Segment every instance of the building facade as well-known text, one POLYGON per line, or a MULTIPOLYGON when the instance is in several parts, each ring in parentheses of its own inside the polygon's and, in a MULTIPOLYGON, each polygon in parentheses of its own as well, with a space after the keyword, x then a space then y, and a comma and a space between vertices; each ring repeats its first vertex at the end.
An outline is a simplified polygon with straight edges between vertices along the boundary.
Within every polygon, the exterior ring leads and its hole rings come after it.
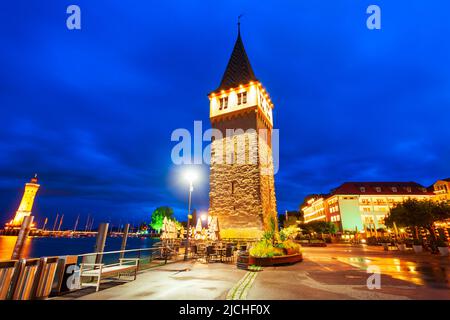
POLYGON ((217 216, 222 237, 229 238, 235 237, 242 238, 258 237, 272 224, 277 225, 277 215, 273 168, 272 147, 271 139, 273 124, 272 113, 273 105, 267 92, 255 75, 245 50, 239 29, 237 39, 232 53, 221 82, 218 88, 209 94, 210 104, 210 119, 212 127, 216 133, 212 136, 211 151, 210 182, 210 197, 209 215, 217 216))
POLYGON ((429 200, 434 198, 434 193, 416 182, 347 182, 325 195, 315 195, 307 197, 301 209, 303 211, 305 224, 312 221, 325 221, 334 223, 339 231, 361 231, 369 229, 385 229, 384 219, 391 209, 396 203, 400 203, 408 199, 429 200))
POLYGON ((450 201, 450 177, 446 179, 439 180, 433 185, 433 189, 435 196, 435 200, 438 201, 450 201))

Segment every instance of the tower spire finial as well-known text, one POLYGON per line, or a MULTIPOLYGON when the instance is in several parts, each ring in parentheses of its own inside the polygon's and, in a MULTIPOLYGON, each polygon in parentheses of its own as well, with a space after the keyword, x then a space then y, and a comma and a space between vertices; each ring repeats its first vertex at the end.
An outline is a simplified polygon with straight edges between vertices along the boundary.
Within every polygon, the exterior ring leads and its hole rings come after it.
POLYGON ((238 17, 238 35, 240 35, 240 29, 241 21, 240 23, 241 17, 243 17, 244 14, 240 14, 238 17))

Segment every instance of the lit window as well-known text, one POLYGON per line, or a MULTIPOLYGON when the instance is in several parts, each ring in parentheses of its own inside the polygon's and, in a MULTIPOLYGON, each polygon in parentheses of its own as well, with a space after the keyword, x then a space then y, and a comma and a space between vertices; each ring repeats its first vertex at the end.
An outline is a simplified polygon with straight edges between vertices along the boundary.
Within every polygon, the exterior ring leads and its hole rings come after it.
POLYGON ((244 92, 238 93, 238 105, 245 104, 247 103, 247 93, 245 90, 244 92))
POLYGON ((220 98, 220 105, 219 110, 222 110, 227 108, 228 106, 228 97, 222 97, 224 98, 220 98))

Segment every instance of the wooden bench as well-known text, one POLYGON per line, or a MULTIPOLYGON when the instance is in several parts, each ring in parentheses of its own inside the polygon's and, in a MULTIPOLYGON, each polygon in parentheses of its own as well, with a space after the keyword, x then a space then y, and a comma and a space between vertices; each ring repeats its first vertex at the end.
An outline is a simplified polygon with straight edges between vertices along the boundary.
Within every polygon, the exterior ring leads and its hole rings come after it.
POLYGON ((127 275, 132 274, 134 278, 133 280, 136 280, 136 277, 139 263, 139 259, 134 259, 129 258, 127 259, 119 259, 119 263, 106 265, 99 263, 80 263, 80 279, 81 287, 93 286, 96 287, 96 291, 100 291, 99 290, 100 283, 102 278, 110 278, 116 276, 120 279, 120 275, 127 275), (96 282, 83 283, 82 277, 97 278, 96 282))
POLYGON ((8 297, 11 290, 11 287, 14 281, 14 273, 17 267, 19 262, 16 260, 12 260, 10 261, 0 262, 0 300, 6 300, 8 297))

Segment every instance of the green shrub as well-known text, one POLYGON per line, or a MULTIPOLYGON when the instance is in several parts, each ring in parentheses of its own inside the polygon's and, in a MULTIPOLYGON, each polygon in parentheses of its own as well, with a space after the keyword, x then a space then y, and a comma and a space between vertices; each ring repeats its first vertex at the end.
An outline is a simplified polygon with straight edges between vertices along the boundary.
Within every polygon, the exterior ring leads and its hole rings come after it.
POLYGON ((271 242, 266 240, 261 240, 263 241, 258 242, 250 248, 249 252, 251 256, 261 258, 269 258, 275 256, 279 256, 283 255, 283 250, 284 249, 273 246, 271 242))
POLYGON ((256 257, 264 258, 269 257, 273 257, 274 255, 274 248, 272 244, 266 239, 262 239, 264 240, 258 242, 250 248, 249 252, 251 256, 256 257))
POLYGON ((281 248, 293 250, 296 253, 300 253, 301 251, 301 246, 297 243, 291 240, 287 240, 279 244, 280 249, 281 248))
POLYGON ((285 228, 280 231, 280 240, 283 241, 290 239, 295 239, 298 234, 300 230, 296 225, 292 225, 290 226, 285 228))

